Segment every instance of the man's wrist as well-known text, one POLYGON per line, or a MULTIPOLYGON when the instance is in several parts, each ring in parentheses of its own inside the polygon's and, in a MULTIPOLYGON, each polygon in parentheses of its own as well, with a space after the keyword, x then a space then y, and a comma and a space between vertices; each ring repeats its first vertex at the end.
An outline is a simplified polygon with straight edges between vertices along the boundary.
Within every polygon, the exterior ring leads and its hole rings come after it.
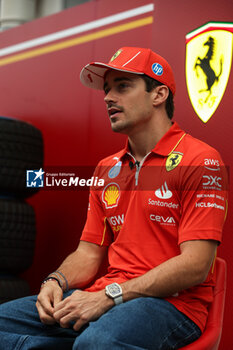
POLYGON ((115 283, 110 284, 105 287, 105 291, 106 295, 114 301, 115 305, 119 305, 119 304, 123 303, 123 298, 122 294, 123 294, 121 286, 118 283, 114 282, 115 283))
POLYGON ((56 279, 58 278, 51 276, 49 276, 43 280, 41 286, 42 287, 48 282, 50 281, 55 282, 58 284, 61 289, 62 289, 62 286, 59 280, 60 279, 56 279))
POLYGON ((104 308, 104 312, 106 312, 110 309, 115 306, 114 300, 113 299, 108 297, 105 292, 105 289, 101 291, 103 300, 103 304, 102 304, 104 308))
POLYGON ((67 280, 63 273, 57 270, 56 271, 51 273, 43 280, 42 285, 42 286, 49 281, 56 281, 62 290, 63 292, 67 292, 69 289, 68 281, 67 280))
POLYGON ((63 273, 61 271, 57 270, 51 274, 56 275, 59 279, 59 277, 63 279, 62 280, 65 282, 62 284, 62 288, 64 292, 67 292, 69 289, 69 287, 67 279, 63 273))

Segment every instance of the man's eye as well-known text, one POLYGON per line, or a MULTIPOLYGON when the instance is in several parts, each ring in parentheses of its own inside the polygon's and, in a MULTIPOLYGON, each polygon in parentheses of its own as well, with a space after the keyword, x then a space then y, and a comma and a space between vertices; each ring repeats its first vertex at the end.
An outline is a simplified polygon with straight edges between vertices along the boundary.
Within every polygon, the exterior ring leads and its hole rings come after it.
POLYGON ((128 83, 121 83, 118 85, 118 89, 121 90, 127 88, 129 86, 128 83))

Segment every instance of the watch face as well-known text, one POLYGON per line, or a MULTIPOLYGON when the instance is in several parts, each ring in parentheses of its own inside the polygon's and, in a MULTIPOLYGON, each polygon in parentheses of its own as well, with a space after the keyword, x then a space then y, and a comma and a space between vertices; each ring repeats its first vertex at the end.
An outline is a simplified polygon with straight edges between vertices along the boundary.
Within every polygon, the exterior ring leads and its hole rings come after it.
POLYGON ((113 298, 117 297, 118 296, 122 295, 122 291, 120 286, 116 283, 115 283, 108 285, 106 288, 109 295, 110 296, 113 298))

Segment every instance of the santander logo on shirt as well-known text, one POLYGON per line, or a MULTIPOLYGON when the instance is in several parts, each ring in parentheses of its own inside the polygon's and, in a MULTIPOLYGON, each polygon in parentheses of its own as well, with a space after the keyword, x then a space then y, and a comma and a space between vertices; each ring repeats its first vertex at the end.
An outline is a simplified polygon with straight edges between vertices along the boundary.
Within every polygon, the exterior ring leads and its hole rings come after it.
POLYGON ((157 189, 155 192, 156 197, 160 198, 161 199, 167 199, 171 198, 173 194, 172 193, 168 188, 166 181, 165 181, 163 185, 162 184, 161 188, 157 189))

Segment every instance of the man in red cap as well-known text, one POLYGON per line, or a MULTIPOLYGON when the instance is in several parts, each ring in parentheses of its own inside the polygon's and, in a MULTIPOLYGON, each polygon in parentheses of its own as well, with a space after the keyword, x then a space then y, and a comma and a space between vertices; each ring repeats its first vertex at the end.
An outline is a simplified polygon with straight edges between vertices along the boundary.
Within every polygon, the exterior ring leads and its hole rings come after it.
POLYGON ((209 146, 185 133, 177 124, 172 122, 175 85, 172 69, 165 59, 149 49, 133 47, 124 47, 117 51, 107 64, 94 62, 84 67, 79 78, 85 86, 105 91, 104 97, 112 130, 127 135, 127 143, 121 151, 102 160, 96 168, 95 175, 104 180, 104 185, 91 189, 88 215, 79 246, 75 252, 68 256, 59 268, 44 280, 38 297, 30 297, 0 306, 0 329, 1 343, 8 349, 93 349, 97 350, 138 349, 178 349, 196 340, 204 330, 215 281, 214 263, 217 245, 221 242, 221 234, 226 212, 226 177, 224 165, 218 152, 209 146), (107 273, 95 281, 95 277, 106 254, 108 254, 109 267, 107 273))

